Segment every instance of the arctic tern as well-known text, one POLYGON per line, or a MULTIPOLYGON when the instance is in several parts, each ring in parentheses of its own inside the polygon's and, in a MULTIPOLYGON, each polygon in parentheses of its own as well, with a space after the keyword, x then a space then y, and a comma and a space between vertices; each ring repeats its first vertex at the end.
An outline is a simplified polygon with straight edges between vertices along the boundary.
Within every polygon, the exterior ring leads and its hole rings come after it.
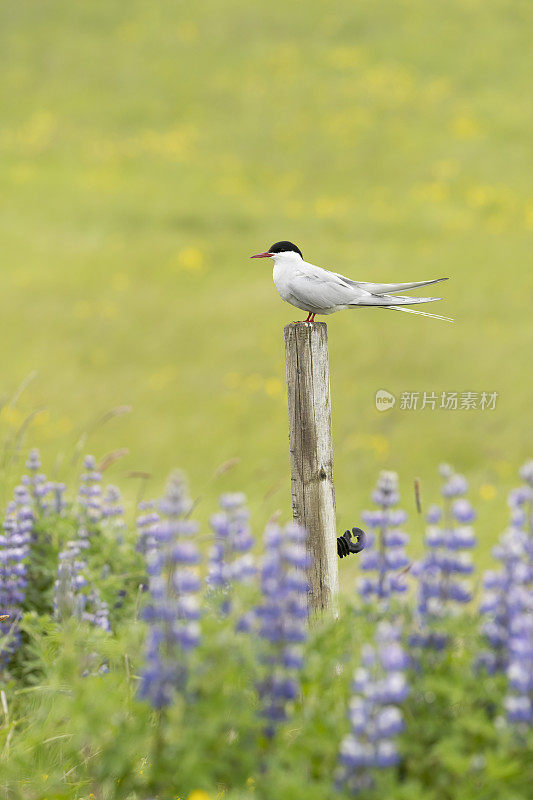
POLYGON ((313 322, 316 314, 322 315, 331 314, 339 310, 366 307, 377 307, 417 314, 446 321, 453 322, 452 318, 404 307, 443 299, 438 297, 413 297, 406 295, 398 295, 397 292, 413 289, 446 280, 445 278, 406 283, 384 284, 356 281, 304 261, 302 253, 296 245, 288 241, 281 241, 272 245, 268 251, 251 256, 251 258, 272 258, 274 263, 273 274, 274 283, 282 300, 309 313, 305 322, 313 322))

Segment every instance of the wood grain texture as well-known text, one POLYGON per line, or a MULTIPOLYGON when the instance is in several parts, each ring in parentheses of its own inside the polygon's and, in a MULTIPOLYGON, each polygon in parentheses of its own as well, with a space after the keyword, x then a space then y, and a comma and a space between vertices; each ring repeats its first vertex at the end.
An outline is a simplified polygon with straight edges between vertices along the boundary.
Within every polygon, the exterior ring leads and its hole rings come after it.
POLYGON ((334 491, 329 368, 327 327, 325 323, 291 323, 284 328, 289 421, 289 435, 293 515, 294 521, 305 526, 309 533, 308 548, 313 557, 313 565, 309 571, 312 606, 317 609, 335 608, 338 592, 338 572, 336 538, 335 496, 334 491))

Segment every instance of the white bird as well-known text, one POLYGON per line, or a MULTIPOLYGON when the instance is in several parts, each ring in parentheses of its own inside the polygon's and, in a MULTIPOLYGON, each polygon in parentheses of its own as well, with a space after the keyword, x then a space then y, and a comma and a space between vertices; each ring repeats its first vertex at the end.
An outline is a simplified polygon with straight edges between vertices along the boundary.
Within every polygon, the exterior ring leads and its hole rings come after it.
POLYGON ((251 258, 272 258, 274 262, 273 277, 274 283, 282 299, 292 305, 307 312, 308 316, 305 322, 313 322, 316 314, 331 314, 339 310, 366 307, 377 307, 417 314, 452 322, 451 318, 409 308, 404 306, 441 300, 439 297, 415 297, 395 294, 404 290, 408 290, 447 280, 443 278, 416 282, 392 284, 382 284, 356 281, 304 261, 301 251, 296 245, 286 240, 273 244, 268 251, 251 256, 251 258))

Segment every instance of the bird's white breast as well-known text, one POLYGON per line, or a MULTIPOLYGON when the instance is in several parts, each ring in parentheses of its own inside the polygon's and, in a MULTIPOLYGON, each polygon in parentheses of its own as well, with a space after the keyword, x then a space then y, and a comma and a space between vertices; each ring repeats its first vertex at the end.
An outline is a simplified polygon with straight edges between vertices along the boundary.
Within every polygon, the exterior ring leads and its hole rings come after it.
POLYGON ((280 295, 285 301, 290 302, 292 296, 289 287, 289 283, 292 271, 289 265, 277 262, 275 262, 273 272, 273 280, 277 290, 280 295))

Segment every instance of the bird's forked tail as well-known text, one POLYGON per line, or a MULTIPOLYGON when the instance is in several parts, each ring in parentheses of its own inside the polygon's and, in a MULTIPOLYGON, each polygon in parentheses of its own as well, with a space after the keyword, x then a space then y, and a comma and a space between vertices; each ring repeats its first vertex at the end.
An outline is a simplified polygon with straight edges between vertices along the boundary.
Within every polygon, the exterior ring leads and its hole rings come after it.
POLYGON ((401 311, 407 313, 415 314, 453 323, 455 319, 415 309, 405 307, 404 305, 391 305, 389 306, 381 306, 389 309, 401 311))

